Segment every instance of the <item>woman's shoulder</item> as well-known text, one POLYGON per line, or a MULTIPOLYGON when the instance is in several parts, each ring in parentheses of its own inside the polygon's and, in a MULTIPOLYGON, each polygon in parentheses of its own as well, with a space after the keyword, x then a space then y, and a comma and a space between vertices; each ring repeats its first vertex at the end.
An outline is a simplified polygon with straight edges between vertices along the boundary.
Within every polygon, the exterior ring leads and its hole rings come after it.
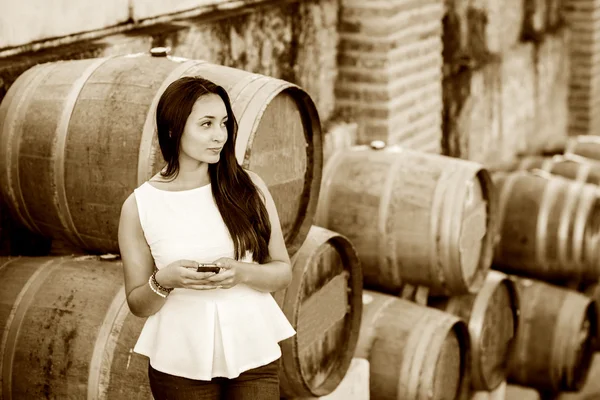
POLYGON ((121 218, 125 217, 125 218, 133 216, 137 217, 138 215, 138 208, 137 201, 135 196, 135 192, 132 192, 125 200, 122 205, 121 212, 121 218))

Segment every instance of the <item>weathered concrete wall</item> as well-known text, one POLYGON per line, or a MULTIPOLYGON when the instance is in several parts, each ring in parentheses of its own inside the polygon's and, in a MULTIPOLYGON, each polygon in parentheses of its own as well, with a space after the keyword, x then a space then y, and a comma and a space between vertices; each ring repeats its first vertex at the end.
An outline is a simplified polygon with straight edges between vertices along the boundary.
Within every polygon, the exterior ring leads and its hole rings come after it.
POLYGON ((79 33, 121 24, 128 20, 130 16, 129 4, 128 0, 87 0, 83 1, 61 0, 0 0, 0 48, 23 45, 30 42, 79 33))
POLYGON ((0 49, 27 45, 34 42, 74 35, 78 35, 99 30, 110 30, 119 26, 129 29, 142 22, 154 21, 167 19, 174 14, 197 15, 217 10, 226 11, 243 7, 248 4, 259 3, 267 0, 86 0, 82 1, 64 0, 0 0, 0 49))
MULTIPOLYGON (((128 0, 131 12, 131 18, 135 21, 167 14, 185 11, 200 7, 227 3, 231 3, 231 0, 128 0)), ((240 3, 240 1, 236 1, 235 3, 240 3)))
MULTIPOLYGON (((83 41, 36 52, 25 53, 0 59, 0 101, 20 74, 38 63, 144 52, 156 46, 171 46, 172 55, 203 60, 287 80, 304 88, 316 103, 321 120, 325 122, 331 117, 334 105, 334 88, 336 76, 338 0, 304 0, 279 2, 230 13, 180 20, 92 40, 83 41)), ((12 244, 0 243, 0 254, 7 254, 10 248, 22 248, 21 242, 29 241, 38 248, 40 239, 35 237, 28 238, 15 234, 14 224, 4 216, 0 221, 0 239, 18 241, 12 244)), ((6 215, 6 210, 0 206, 0 215, 6 215)))
POLYGON ((568 60, 568 31, 564 29, 545 36, 542 42, 522 42, 505 53, 500 60, 489 62, 478 68, 466 68, 444 79, 444 146, 447 154, 480 162, 491 168, 500 168, 510 165, 523 155, 557 152, 564 147, 568 136, 567 122, 569 65, 568 60))

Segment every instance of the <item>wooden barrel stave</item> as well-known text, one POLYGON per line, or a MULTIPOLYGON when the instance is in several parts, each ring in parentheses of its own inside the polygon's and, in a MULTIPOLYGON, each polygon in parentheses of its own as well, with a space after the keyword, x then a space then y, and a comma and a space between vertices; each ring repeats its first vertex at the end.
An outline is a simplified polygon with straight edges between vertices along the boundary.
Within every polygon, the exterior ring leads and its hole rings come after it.
POLYGON ((273 192, 289 252, 293 255, 302 243, 310 227, 315 210, 321 178, 322 152, 320 124, 314 104, 308 95, 299 88, 287 82, 197 60, 177 61, 173 59, 142 56, 118 57, 44 64, 27 71, 13 84, 0 108, 3 150, 0 176, 13 213, 32 229, 47 236, 67 239, 84 249, 94 252, 119 251, 116 240, 118 219, 122 202, 132 190, 159 170, 163 163, 154 129, 155 107, 161 94, 170 82, 182 76, 200 74, 231 90, 232 106, 240 123, 236 153, 239 163, 261 175, 273 192), (275 174, 272 166, 277 161, 281 167, 275 174), (292 156, 293 162, 280 163, 284 158, 292 156), (50 115, 42 110, 54 110, 50 115), (30 109, 36 111, 32 117, 30 109))
POLYGON ((107 399, 106 395, 117 382, 116 377, 120 375, 128 385, 118 389, 129 398, 150 398, 147 383, 147 362, 144 357, 130 354, 130 347, 118 345, 124 331, 132 330, 136 333, 130 339, 135 340, 141 328, 141 319, 135 319, 132 324, 123 325, 123 330, 113 332, 102 341, 99 334, 114 303, 129 313, 122 290, 122 264, 85 259, 61 258, 21 258, 7 263, 0 263, 0 276, 11 290, 3 292, 0 305, 2 312, 0 316, 3 326, 2 359, 2 397, 7 400, 14 398, 52 398, 77 399, 86 398, 89 393, 96 393, 98 399, 107 399), (131 367, 115 371, 105 361, 119 356, 128 358, 131 367), (100 377, 92 381, 104 383, 96 388, 89 388, 90 376, 100 377), (134 369, 138 371, 136 380, 131 380, 134 369))
POLYGON ((316 224, 341 233, 348 237, 356 246, 363 265, 364 280, 368 287, 395 294, 404 282, 430 286, 435 293, 452 294, 475 292, 480 287, 491 262, 492 254, 492 241, 495 235, 495 196, 490 176, 479 164, 393 147, 382 150, 374 150, 364 146, 357 146, 333 155, 324 173, 316 217, 316 224))
POLYGON ((570 154, 558 155, 552 157, 534 156, 525 157, 520 163, 518 169, 523 170, 531 170, 538 169, 556 175, 581 182, 590 183, 596 185, 600 185, 600 161, 570 154))
POLYGON ((482 288, 477 295, 462 295, 444 299, 436 298, 430 299, 428 305, 450 313, 457 316, 466 322, 469 330, 471 348, 470 385, 472 389, 482 391, 494 389, 506 379, 507 371, 507 359, 514 345, 514 340, 518 323, 518 299, 513 284, 506 275, 497 271, 490 271, 482 288))
POLYGON ((581 156, 587 158, 596 160, 600 160, 600 139, 595 135, 579 135, 569 139, 566 146, 565 150, 565 154, 571 154, 581 156))
POLYGON ((575 391, 580 389, 588 375, 598 330, 595 305, 591 300, 576 292, 546 283, 523 278, 512 277, 519 297, 520 311, 520 320, 514 350, 509 358, 509 381, 545 391, 575 391), (548 332, 540 336, 539 332, 548 332))
POLYGON ((364 302, 363 317, 355 356, 370 359, 370 381, 371 399, 412 399, 423 400, 454 399, 460 386, 466 363, 466 357, 469 340, 466 326, 460 319, 445 312, 425 307, 388 295, 366 290, 363 295, 364 302))
POLYGON ((145 320, 134 316, 128 310, 126 304, 122 304, 120 311, 113 322, 111 334, 107 343, 103 346, 108 350, 112 350, 112 358, 102 358, 97 365, 99 378, 97 387, 92 385, 92 381, 88 380, 88 398, 111 399, 124 399, 145 400, 152 399, 149 385, 147 385, 148 367, 147 359, 132 352, 145 320), (106 371, 110 371, 107 375, 106 371))
POLYGON ((358 334, 362 312, 362 275, 355 249, 345 237, 323 228, 312 226, 303 245, 292 258, 294 278, 288 288, 274 293, 274 297, 296 330, 298 335, 281 342, 283 366, 280 370, 280 386, 284 397, 303 396, 323 396, 332 392, 340 383, 349 367, 358 338, 358 334))
POLYGON ((59 215, 70 215, 81 239, 78 244, 81 248, 115 250, 107 248, 114 239, 115 220, 106 216, 117 216, 121 207, 114 199, 125 199, 137 185, 137 163, 133 163, 138 157, 140 142, 140 129, 144 124, 150 104, 162 82, 174 68, 163 60, 141 63, 139 58, 115 59, 100 65, 90 77, 81 91, 74 107, 68 130, 61 134, 68 135, 64 160, 57 159, 57 163, 65 166, 64 190, 69 209, 59 215), (156 75, 158 79, 147 79, 156 75))
POLYGON ((494 263, 498 269, 507 272, 552 281, 577 278, 587 281, 599 279, 600 271, 597 266, 598 254, 598 230, 600 226, 596 221, 600 216, 600 193, 595 186, 571 181, 566 178, 538 175, 522 171, 499 177, 496 181, 500 191, 500 240, 496 248, 494 263))
MULTIPOLYGON (((21 178, 28 170, 21 167, 22 164, 17 162, 20 147, 22 142, 29 143, 25 134, 22 139, 14 132, 19 130, 28 131, 27 127, 33 125, 34 118, 44 115, 44 106, 39 106, 35 109, 36 104, 32 104, 35 111, 29 120, 22 117, 24 106, 36 91, 38 85, 46 79, 52 72, 52 68, 41 66, 36 66, 22 75, 22 79, 18 79, 13 85, 16 89, 8 91, 0 109, 0 116, 3 116, 0 143, 1 160, 5 163, 0 174, 2 178, 2 186, 7 203, 12 210, 14 215, 29 229, 36 232, 41 232, 39 227, 32 219, 24 199, 25 197, 21 188, 22 182, 21 178), (14 93, 18 90, 21 94, 21 98, 14 93)), ((36 159, 38 166, 32 170, 39 171, 41 178, 53 182, 52 176, 44 176, 53 172, 53 166, 50 160, 39 156, 34 143, 30 143, 26 147, 29 152, 33 153, 31 157, 24 156, 24 164, 31 168, 31 160, 36 159)), ((50 227, 61 226, 61 221, 56 215, 51 220, 47 222, 50 227)), ((39 197, 38 193, 44 193, 44 189, 40 188, 31 195, 35 198, 39 197)), ((51 143, 44 143, 47 150, 52 148, 51 143)), ((50 113, 51 118, 58 113, 50 113)), ((56 125, 56 122, 52 123, 45 125, 56 125)), ((42 218, 41 223, 46 222, 42 218)))

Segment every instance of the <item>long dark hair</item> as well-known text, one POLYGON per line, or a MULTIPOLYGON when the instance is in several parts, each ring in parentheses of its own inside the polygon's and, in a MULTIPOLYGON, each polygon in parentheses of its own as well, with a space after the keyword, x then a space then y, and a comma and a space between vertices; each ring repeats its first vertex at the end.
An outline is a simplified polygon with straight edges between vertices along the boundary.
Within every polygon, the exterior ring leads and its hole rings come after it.
POLYGON ((262 263, 269 260, 268 246, 271 232, 271 226, 266 208, 259 196, 259 191, 264 200, 264 194, 256 187, 248 173, 239 165, 235 155, 235 145, 237 134, 237 122, 233 113, 228 94, 225 89, 208 80, 198 77, 183 77, 170 84, 162 95, 157 106, 156 120, 159 144, 163 157, 167 163, 166 170, 160 173, 162 177, 174 179, 178 175, 179 166, 180 141, 189 115, 197 99, 206 94, 215 94, 221 97, 225 105, 228 118, 226 124, 228 138, 221 152, 219 162, 207 165, 213 197, 233 241, 235 252, 235 259, 240 260, 248 251, 252 252, 254 262, 262 263))

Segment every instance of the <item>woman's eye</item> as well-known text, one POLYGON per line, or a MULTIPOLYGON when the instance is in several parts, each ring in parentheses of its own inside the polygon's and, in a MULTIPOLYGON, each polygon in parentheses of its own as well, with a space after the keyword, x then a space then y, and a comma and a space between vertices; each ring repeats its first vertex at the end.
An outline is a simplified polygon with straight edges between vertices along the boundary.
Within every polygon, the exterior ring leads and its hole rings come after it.
POLYGON ((211 126, 212 122, 211 124, 211 121, 207 121, 203 123, 202 122, 201 126, 207 127, 207 128, 211 126))

